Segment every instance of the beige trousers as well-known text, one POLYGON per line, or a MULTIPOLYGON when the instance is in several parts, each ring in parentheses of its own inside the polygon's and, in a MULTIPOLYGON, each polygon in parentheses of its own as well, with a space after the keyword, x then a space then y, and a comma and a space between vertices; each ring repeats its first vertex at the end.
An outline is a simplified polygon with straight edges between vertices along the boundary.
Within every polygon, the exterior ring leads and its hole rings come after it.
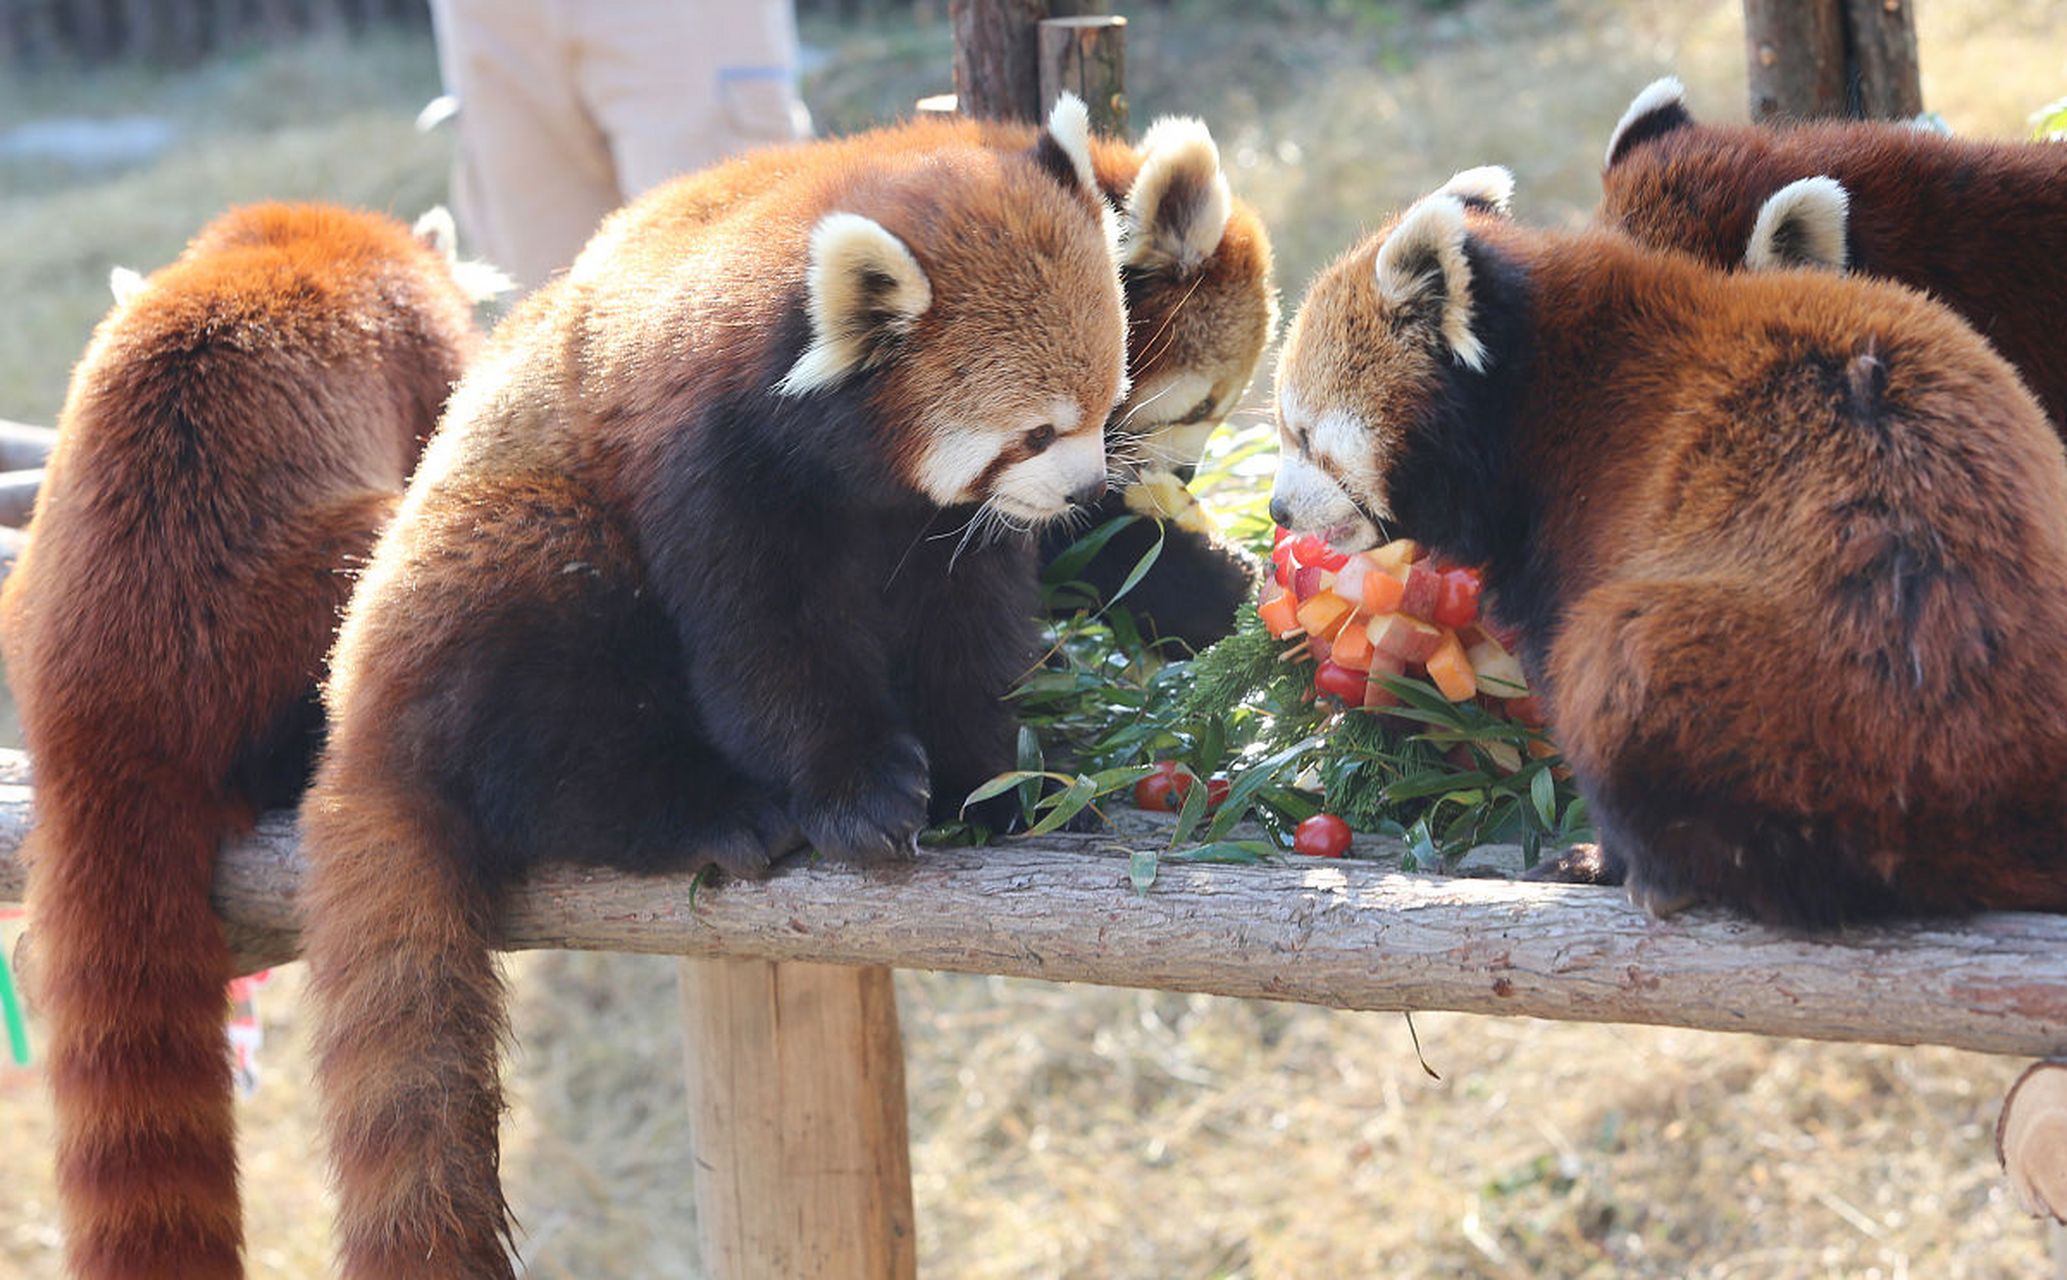
POLYGON ((433 13, 445 88, 459 100, 459 157, 453 182, 453 203, 471 252, 501 267, 529 289, 569 264, 601 218, 620 203, 675 175, 707 166, 734 151, 808 135, 810 123, 795 90, 798 42, 791 0, 432 0, 433 13))

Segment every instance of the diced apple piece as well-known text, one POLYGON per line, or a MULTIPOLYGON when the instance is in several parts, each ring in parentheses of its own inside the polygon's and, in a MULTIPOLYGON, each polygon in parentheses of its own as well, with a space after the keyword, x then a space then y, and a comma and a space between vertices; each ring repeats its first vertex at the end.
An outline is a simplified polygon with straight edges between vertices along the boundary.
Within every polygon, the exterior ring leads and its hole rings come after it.
POLYGON ((1527 696, 1528 689, 1526 678, 1519 661, 1491 637, 1484 637, 1466 649, 1466 655, 1482 691, 1499 697, 1517 699, 1527 696))
POLYGON ((1373 648, 1366 629, 1352 621, 1344 627, 1335 639, 1332 649, 1332 659, 1339 665, 1357 671, 1367 671, 1370 667, 1373 648))
POLYGON ((1362 554, 1350 557, 1336 573, 1331 589, 1354 604, 1360 603, 1363 595, 1363 579, 1372 569, 1362 554))
POLYGON ((1421 552, 1417 543, 1408 539, 1399 539, 1365 553, 1373 564, 1395 577, 1405 580, 1409 565, 1421 558, 1421 552))
POLYGON ((1427 669, 1430 680, 1447 699, 1453 702, 1467 701, 1477 695, 1477 684, 1470 664, 1454 633, 1444 633, 1435 651, 1427 660, 1427 669))
POLYGON ((1282 640, 1302 629, 1297 617, 1298 602, 1291 593, 1282 593, 1264 603, 1258 608, 1258 614, 1273 637, 1282 640))
POLYGON ((1367 634, 1374 650, 1407 665, 1424 664, 1435 651, 1446 633, 1433 625, 1403 613, 1382 614, 1367 623, 1367 634))
POLYGON ((1381 682, 1387 678, 1404 676, 1405 664, 1396 658, 1374 651, 1371 656, 1371 664, 1367 674, 1368 679, 1362 704, 1365 709, 1377 710, 1401 704, 1400 697, 1381 682))
POLYGON ((1432 621, 1440 597, 1443 577, 1425 562, 1416 562, 1409 566, 1405 579, 1405 590, 1397 611, 1415 618, 1432 621))
POLYGON ((1296 612, 1299 622, 1312 636, 1330 636, 1334 629, 1352 610, 1350 602, 1331 592, 1321 591, 1305 599, 1296 612))
POLYGON ((1301 566, 1293 573, 1293 585, 1296 595, 1303 601, 1315 595, 1321 590, 1320 580, 1324 571, 1315 566, 1301 566))
POLYGON ((1287 594, 1287 588, 1273 577, 1265 577, 1260 588, 1259 607, 1287 594))

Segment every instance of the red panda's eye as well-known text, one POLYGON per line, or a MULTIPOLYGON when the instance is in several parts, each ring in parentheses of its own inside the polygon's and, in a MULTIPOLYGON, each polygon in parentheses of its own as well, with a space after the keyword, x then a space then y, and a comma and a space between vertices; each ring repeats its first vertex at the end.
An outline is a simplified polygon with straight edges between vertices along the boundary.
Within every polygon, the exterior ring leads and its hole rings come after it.
POLYGON ((1052 424, 1043 424, 1028 432, 1025 438, 1025 446, 1030 454, 1040 454, 1055 440, 1056 432, 1052 424))

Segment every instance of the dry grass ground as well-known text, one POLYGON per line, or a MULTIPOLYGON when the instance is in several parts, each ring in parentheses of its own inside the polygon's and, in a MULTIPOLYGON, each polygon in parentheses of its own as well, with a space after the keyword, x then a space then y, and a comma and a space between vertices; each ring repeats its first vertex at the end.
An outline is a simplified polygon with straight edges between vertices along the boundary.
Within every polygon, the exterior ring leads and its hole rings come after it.
MULTIPOLYGON (((924 974, 902 975, 923 1267, 938 1277, 1268 1277, 1379 1276, 2012 1277, 2041 1269, 2046 1237, 2008 1205, 1989 1151, 1994 1109, 2019 1063, 1950 1051, 1823 1045, 1675 1031, 1425 1015, 1416 1024, 1438 1083, 1422 1073, 1402 1019, 1245 1002, 924 974)), ((1347 0, 1320 5, 1197 0, 1137 16, 1131 58, 1137 112, 1201 111, 1278 237, 1288 295, 1361 229, 1460 166, 1498 160, 1517 169, 1524 217, 1570 221, 1592 204, 1599 146, 1630 94, 1653 75, 1678 70, 1705 114, 1742 112, 1741 38, 1732 0, 1611 4, 1601 0, 1485 0, 1431 13, 1347 0)), ((391 42, 259 56, 182 78, 76 77, 0 81, 0 127, 35 114, 151 110, 179 122, 186 138, 160 164, 90 176, 0 162, 0 416, 48 417, 103 298, 109 264, 155 265, 220 204, 261 195, 326 196, 412 212, 438 197, 447 145, 408 128, 435 75, 427 48, 391 42)), ((505 1162, 534 1277, 696 1277, 671 962, 568 954, 512 962, 519 1040, 505 1162)), ((254 1274, 321 1275, 326 1217, 292 971, 263 997, 271 1025, 266 1082, 243 1115, 254 1274)), ((2013 133, 2028 110, 2067 91, 2061 0, 1936 0, 1922 7, 1927 99, 1963 131, 2013 133)), ((36 1080, 0 1067, 0 1276, 39 1280, 56 1270, 46 1107, 36 1080)), ((943 82, 946 33, 888 24, 846 35, 812 83, 821 120, 849 126, 943 82)))

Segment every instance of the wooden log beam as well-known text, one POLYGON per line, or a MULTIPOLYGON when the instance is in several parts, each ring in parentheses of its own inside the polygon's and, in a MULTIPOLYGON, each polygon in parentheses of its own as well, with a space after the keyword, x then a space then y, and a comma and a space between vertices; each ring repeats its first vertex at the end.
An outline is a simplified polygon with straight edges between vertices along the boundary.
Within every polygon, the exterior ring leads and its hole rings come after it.
MULTIPOLYGON (((928 850, 911 864, 790 866, 763 882, 692 886, 686 877, 637 877, 561 866, 541 871, 511 900, 504 924, 504 945, 900 966, 1262 998, 1360 1010, 1452 1010, 1582 1021, 1644 1023, 1830 1040, 1941 1045, 2037 1058, 2067 1053, 2067 918, 2023 913, 1855 930, 1830 938, 1798 938, 1705 910, 1655 923, 1610 889, 1401 874, 1380 863, 1307 861, 1245 867, 1164 862, 1145 896, 1130 888, 1127 847, 1110 837, 1057 835, 971 850, 928 850)), ((276 815, 223 859, 216 903, 252 961, 282 962, 298 952, 295 897, 302 875, 291 821, 276 815)), ((23 877, 15 852, 29 823, 27 788, 0 784, 0 901, 19 899, 23 877)))
POLYGON ((1039 114, 1044 120, 1059 94, 1072 91, 1087 104, 1092 128, 1099 133, 1124 137, 1128 126, 1128 102, 1125 91, 1125 56, 1126 18, 1114 16, 1084 16, 1046 19, 1038 24, 1039 114))

